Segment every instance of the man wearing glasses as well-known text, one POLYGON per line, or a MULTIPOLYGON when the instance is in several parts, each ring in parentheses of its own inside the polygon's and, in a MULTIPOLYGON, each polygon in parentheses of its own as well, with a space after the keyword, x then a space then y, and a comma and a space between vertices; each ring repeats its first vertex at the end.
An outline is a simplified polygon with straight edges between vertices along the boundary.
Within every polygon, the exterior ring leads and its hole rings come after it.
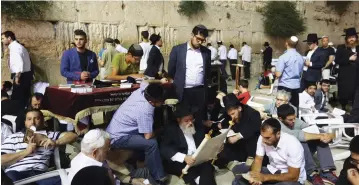
POLYGON ((203 120, 207 120, 206 106, 208 81, 210 73, 211 61, 211 51, 206 47, 201 45, 205 43, 208 36, 208 31, 206 27, 202 25, 198 25, 193 28, 191 35, 191 39, 187 42, 173 47, 169 57, 168 72, 169 76, 171 77, 176 88, 176 92, 179 102, 183 102, 188 104, 192 108, 196 107, 199 110, 195 117, 195 129, 200 132, 204 130, 202 125, 211 126, 211 123, 208 121, 203 124, 203 120))
POLYGON ((260 112, 262 120, 263 119, 267 119, 272 116, 272 117, 276 118, 277 116, 277 108, 282 105, 285 104, 289 104, 295 110, 295 114, 297 114, 297 108, 290 104, 289 101, 291 98, 291 94, 283 90, 281 90, 277 92, 277 95, 274 103, 264 105, 264 107, 263 108, 259 108, 258 111, 260 112))
POLYGON ((327 56, 325 51, 324 51, 320 48, 318 48, 318 41, 319 39, 315 33, 310 33, 312 34, 308 34, 307 39, 302 42, 307 42, 307 44, 310 50, 306 56, 306 60, 304 64, 302 79, 301 84, 301 90, 302 92, 307 85, 308 84, 315 84, 320 81, 321 77, 322 77, 321 72, 327 61, 326 62, 327 56))

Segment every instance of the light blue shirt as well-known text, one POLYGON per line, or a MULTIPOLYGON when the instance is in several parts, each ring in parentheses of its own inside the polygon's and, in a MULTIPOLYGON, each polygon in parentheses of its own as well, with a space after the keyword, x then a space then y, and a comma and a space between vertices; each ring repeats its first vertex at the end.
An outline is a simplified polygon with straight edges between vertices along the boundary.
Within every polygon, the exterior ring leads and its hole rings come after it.
POLYGON ((278 62, 276 65, 276 71, 281 73, 281 75, 279 79, 279 84, 277 85, 282 86, 291 89, 299 89, 300 87, 300 83, 301 75, 303 71, 304 62, 305 62, 303 58, 296 50, 292 48, 285 51, 284 54, 279 57, 278 62))

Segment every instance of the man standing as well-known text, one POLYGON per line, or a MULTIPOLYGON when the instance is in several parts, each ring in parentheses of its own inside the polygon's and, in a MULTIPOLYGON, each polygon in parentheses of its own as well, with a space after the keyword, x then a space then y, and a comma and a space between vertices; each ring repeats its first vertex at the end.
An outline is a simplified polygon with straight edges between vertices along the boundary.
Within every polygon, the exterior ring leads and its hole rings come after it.
POLYGON ((60 65, 61 75, 67 79, 67 83, 71 84, 72 83, 88 83, 93 81, 91 80, 95 78, 99 73, 98 64, 96 55, 93 51, 86 49, 87 37, 86 33, 82 30, 74 30, 76 48, 73 48, 65 51, 61 59, 61 67, 60 65))
POLYGON ((144 73, 146 76, 154 78, 161 79, 162 75, 164 72, 164 59, 162 54, 160 50, 163 44, 163 42, 160 35, 154 34, 150 35, 151 45, 152 48, 150 50, 147 62, 147 67, 144 73))
POLYGON ((281 126, 278 120, 270 117, 269 119, 265 120, 261 127, 261 135, 258 140, 256 154, 254 161, 251 167, 245 164, 241 164, 233 168, 233 172, 236 174, 243 174, 250 171, 251 180, 247 180, 240 176, 234 180, 233 185, 264 184, 279 185, 299 185, 304 184, 306 179, 305 162, 304 150, 300 142, 293 136, 281 131, 281 126), (266 168, 262 166, 264 155, 267 155, 269 159, 269 163, 266 168))
POLYGON ((227 51, 226 46, 224 46, 222 41, 218 41, 217 44, 219 47, 218 46, 218 51, 219 61, 222 63, 221 68, 222 77, 226 80, 228 77, 228 75, 226 71, 227 55, 227 51))
POLYGON ((326 79, 322 79, 324 80, 321 80, 320 85, 321 88, 316 91, 314 97, 315 104, 315 108, 320 112, 331 112, 333 109, 329 103, 329 99, 330 81, 326 79))
POLYGON ((302 79, 301 84, 301 90, 305 90, 303 89, 310 83, 316 83, 320 81, 322 76, 321 72, 323 67, 325 66, 326 60, 326 53, 321 50, 318 46, 318 40, 317 34, 313 33, 307 35, 307 39, 302 42, 307 42, 307 46, 308 44, 310 50, 307 55, 306 60, 304 64, 302 79))
POLYGON ((345 32, 345 44, 339 45, 336 53, 335 60, 339 65, 338 84, 338 92, 339 100, 342 106, 342 108, 344 111, 349 100, 354 100, 353 109, 352 108, 351 118, 346 121, 351 121, 358 122, 359 120, 358 115, 359 117, 359 79, 358 81, 359 75, 359 59, 357 55, 359 51, 358 38, 358 34, 355 28, 348 28, 345 32))
POLYGON ((107 79, 107 75, 108 77, 112 72, 112 68, 111 66, 112 60, 117 53, 119 53, 114 47, 114 43, 113 39, 109 38, 105 39, 105 46, 106 50, 103 53, 99 62, 100 70, 100 80, 101 80, 107 79))
POLYGON ((237 64, 238 58, 238 51, 235 49, 233 44, 231 44, 230 47, 230 49, 228 53, 228 57, 230 65, 230 68, 232 80, 235 80, 236 78, 236 66, 232 66, 232 64, 237 64))
POLYGON ((265 42, 263 46, 266 48, 263 51, 262 49, 263 57, 263 66, 265 70, 271 67, 272 57, 272 55, 273 51, 268 42, 265 42))
POLYGON ((168 75, 174 80, 173 82, 176 88, 176 92, 179 102, 187 103, 191 107, 198 107, 198 112, 195 117, 195 127, 198 132, 203 131, 203 120, 207 120, 207 113, 206 109, 207 99, 207 90, 210 73, 211 61, 211 53, 209 49, 201 45, 201 44, 205 43, 208 36, 208 31, 206 27, 202 25, 198 25, 193 28, 190 41, 186 43, 178 45, 172 48, 170 55, 168 67, 168 75))
POLYGON ((128 51, 128 53, 117 53, 112 60, 112 65, 111 63, 112 70, 111 74, 106 79, 119 81, 122 80, 126 80, 128 76, 130 76, 134 78, 142 78, 144 74, 138 74, 139 70, 139 65, 142 55, 143 57, 143 52, 142 47, 138 44, 135 44, 131 45, 128 51))
POLYGON ((114 115, 106 130, 111 135, 111 148, 115 151, 118 149, 128 149, 143 153, 144 153, 146 166, 150 171, 153 178, 159 183, 163 184, 166 179, 163 168, 157 141, 155 138, 155 133, 153 129, 153 119, 155 107, 159 107, 163 104, 164 98, 163 96, 164 92, 163 88, 158 84, 149 84, 146 82, 142 82, 140 88, 133 92, 130 96, 119 108, 114 115))
POLYGON ((245 41, 244 43, 243 41, 241 50, 239 54, 241 57, 242 55, 242 62, 244 66, 244 74, 246 80, 250 79, 250 68, 251 56, 252 48, 250 46, 249 47, 245 41))
POLYGON ((13 89, 11 97, 12 100, 19 100, 21 104, 25 107, 31 93, 31 82, 33 78, 33 74, 31 71, 31 64, 30 57, 28 52, 23 45, 19 44, 16 39, 15 34, 11 31, 6 31, 1 34, 3 44, 9 47, 9 55, 8 63, 11 75, 11 79, 13 79, 13 89))
POLYGON ((303 69, 304 61, 302 57, 296 50, 298 39, 296 36, 293 36, 289 39, 287 39, 285 44, 287 49, 284 54, 280 56, 277 64, 276 65, 276 77, 279 78, 278 90, 283 90, 291 93, 291 97, 290 101, 293 106, 298 107, 299 103, 300 82, 301 76, 303 69))
MULTIPOLYGON (((182 170, 188 165, 192 165, 195 161, 192 156, 196 151, 204 138, 204 134, 199 133, 195 131, 193 120, 194 122, 193 115, 196 110, 192 110, 189 106, 182 104, 178 104, 174 113, 176 119, 176 123, 168 124, 165 129, 163 138, 161 144, 161 153, 163 157, 164 161, 164 166, 166 170, 169 174, 173 174, 177 176, 181 176, 182 170)), ((207 161, 199 165, 191 167, 188 172, 188 174, 183 175, 183 179, 186 184, 213 185, 216 185, 215 177, 214 172, 214 168, 209 161, 207 161)))
POLYGON ((121 53, 126 53, 129 51, 127 49, 122 46, 121 45, 119 39, 115 39, 114 41, 116 48, 116 50, 120 52, 121 53))
POLYGON ((308 175, 308 180, 314 185, 324 185, 324 182, 335 184, 338 179, 334 172, 336 168, 334 164, 333 157, 330 148, 328 144, 330 142, 335 138, 335 134, 331 133, 309 133, 302 130, 310 126, 299 119, 296 119, 296 115, 294 109, 289 105, 285 104, 278 107, 278 116, 281 126, 282 131, 291 135, 295 137, 300 141, 302 145, 304 150, 305 162, 305 168, 308 175), (320 171, 317 167, 315 160, 314 162, 313 154, 317 152, 317 155, 320 167, 320 171))
POLYGON ((208 48, 211 52, 211 62, 214 62, 216 60, 217 56, 217 49, 210 44, 212 43, 208 43, 207 46, 208 48))
POLYGON ((144 73, 147 67, 147 62, 149 55, 150 51, 152 47, 149 41, 149 32, 147 31, 143 31, 141 32, 142 42, 138 44, 141 46, 143 51, 143 55, 141 59, 140 64, 139 73, 144 73))
POLYGON ((327 61, 325 65, 322 69, 322 79, 329 79, 330 75, 330 68, 334 60, 335 56, 335 52, 334 48, 330 47, 329 44, 329 37, 327 36, 323 36, 322 39, 322 45, 321 49, 326 53, 326 60, 324 61, 327 61))

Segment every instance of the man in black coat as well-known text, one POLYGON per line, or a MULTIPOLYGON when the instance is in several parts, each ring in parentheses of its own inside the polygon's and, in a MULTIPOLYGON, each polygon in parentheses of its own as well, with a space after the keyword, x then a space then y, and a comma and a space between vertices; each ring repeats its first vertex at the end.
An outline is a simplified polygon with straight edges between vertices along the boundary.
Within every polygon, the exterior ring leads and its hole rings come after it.
POLYGON ((198 25, 193 28, 190 41, 173 47, 169 57, 168 74, 173 80, 176 90, 176 94, 179 102, 183 102, 190 106, 199 109, 195 117, 195 127, 198 132, 204 132, 204 125, 211 126, 211 122, 207 121, 203 122, 203 120, 207 120, 207 113, 206 109, 207 99, 207 91, 211 65, 211 52, 208 48, 201 45, 201 44, 205 43, 208 36, 208 31, 206 27, 202 25, 198 25))
POLYGON ((351 140, 349 148, 351 154, 344 162, 343 167, 340 173, 338 181, 337 180, 336 185, 351 185, 349 184, 357 185, 353 183, 356 180, 358 184, 359 176, 359 136, 356 136, 351 140))
POLYGON ((152 47, 150 50, 149 55, 147 62, 147 67, 144 73, 144 75, 148 76, 149 77, 153 77, 159 79, 162 75, 164 71, 164 59, 160 49, 161 48, 163 43, 160 35, 154 34, 153 33, 150 37, 150 39, 152 47))
POLYGON ((227 142, 225 143, 223 151, 218 155, 218 159, 215 163, 218 167, 222 168, 226 166, 229 168, 228 165, 230 162, 235 160, 241 162, 245 162, 248 157, 255 157, 257 142, 258 138, 260 134, 261 120, 259 112, 250 107, 246 105, 241 104, 235 95, 232 93, 222 98, 226 109, 227 117, 222 123, 222 128, 228 128, 228 121, 233 121, 234 125, 232 129, 236 135, 227 138, 227 142))
POLYGON ((268 42, 265 42, 264 45, 265 48, 263 52, 263 63, 264 71, 265 71, 271 67, 272 57, 273 50, 270 46, 268 42))
POLYGON ((307 55, 306 62, 305 60, 301 84, 301 91, 303 91, 307 85, 308 84, 314 84, 320 81, 322 77, 322 69, 325 65, 327 61, 326 60, 326 52, 322 50, 322 49, 318 47, 318 40, 317 34, 313 33, 309 34, 308 33, 307 39, 302 42, 307 42, 307 46, 308 44, 310 50, 307 55))
MULTIPOLYGON (((186 165, 191 165, 196 161, 192 157, 204 138, 204 134, 198 133, 194 127, 193 118, 193 114, 195 110, 188 106, 184 104, 178 104, 174 113, 176 119, 176 123, 167 124, 165 129, 163 139, 160 146, 160 150, 163 160, 165 170, 168 174, 172 174, 177 176, 181 176, 183 167, 184 169, 186 165)), ((216 185, 214 174, 214 168, 210 162, 206 162, 199 165, 192 167, 188 170, 188 174, 184 175, 183 178, 186 184, 195 185, 199 177, 199 185, 216 185)))
MULTIPOLYGON (((347 105, 348 101, 354 100, 355 94, 355 90, 359 88, 359 59, 357 56, 358 51, 359 53, 358 36, 355 28, 347 28, 345 36, 345 44, 338 46, 337 51, 335 57, 335 61, 339 66, 339 72, 337 81, 338 85, 338 97, 343 109, 345 110, 347 105)), ((356 95, 358 98, 355 98, 357 102, 357 108, 358 110, 359 99, 358 95, 356 95)), ((353 104, 353 112, 355 110, 353 104)))

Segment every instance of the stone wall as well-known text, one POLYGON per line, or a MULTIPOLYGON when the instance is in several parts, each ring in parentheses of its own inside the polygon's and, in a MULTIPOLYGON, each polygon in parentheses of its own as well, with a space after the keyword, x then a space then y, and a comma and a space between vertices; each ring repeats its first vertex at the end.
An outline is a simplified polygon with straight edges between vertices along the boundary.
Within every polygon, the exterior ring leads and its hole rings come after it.
MULTIPOLYGON (((214 42, 221 39, 227 47, 231 42, 238 50, 241 42, 246 41, 253 49, 253 55, 252 74, 259 73, 261 60, 260 53, 261 46, 265 41, 269 41, 274 49, 275 58, 284 51, 284 41, 267 37, 263 32, 262 17, 257 11, 266 2, 238 1, 206 1, 207 7, 205 12, 191 19, 177 14, 179 2, 173 1, 94 1, 89 2, 81 1, 64 1, 60 2, 53 2, 53 6, 47 11, 44 20, 8 20, 6 16, 2 16, 1 31, 10 30, 14 31, 19 41, 25 44, 30 53, 37 70, 45 80, 53 84, 65 83, 64 78, 60 76, 59 68, 62 52, 70 47, 75 29, 83 29, 88 35, 89 39, 88 48, 96 52, 101 49, 103 39, 107 37, 116 38, 122 41, 124 46, 128 47, 129 45, 140 41, 140 32, 144 30, 161 34, 164 44, 162 51, 164 53, 166 62, 172 46, 187 41, 190 37, 192 28, 197 24, 204 24, 210 31, 209 41, 214 42)), ((329 35, 331 40, 336 44, 342 43, 343 39, 341 35, 344 28, 353 26, 359 29, 359 2, 353 2, 347 12, 340 17, 323 2, 306 1, 302 2, 297 1, 297 7, 306 20, 308 31, 299 37, 303 41, 308 32, 314 32, 320 35, 329 35)), ((2 60, 2 80, 8 79, 8 71, 7 62, 2 60)), ((298 47, 302 52, 306 47, 302 42, 298 47)))

